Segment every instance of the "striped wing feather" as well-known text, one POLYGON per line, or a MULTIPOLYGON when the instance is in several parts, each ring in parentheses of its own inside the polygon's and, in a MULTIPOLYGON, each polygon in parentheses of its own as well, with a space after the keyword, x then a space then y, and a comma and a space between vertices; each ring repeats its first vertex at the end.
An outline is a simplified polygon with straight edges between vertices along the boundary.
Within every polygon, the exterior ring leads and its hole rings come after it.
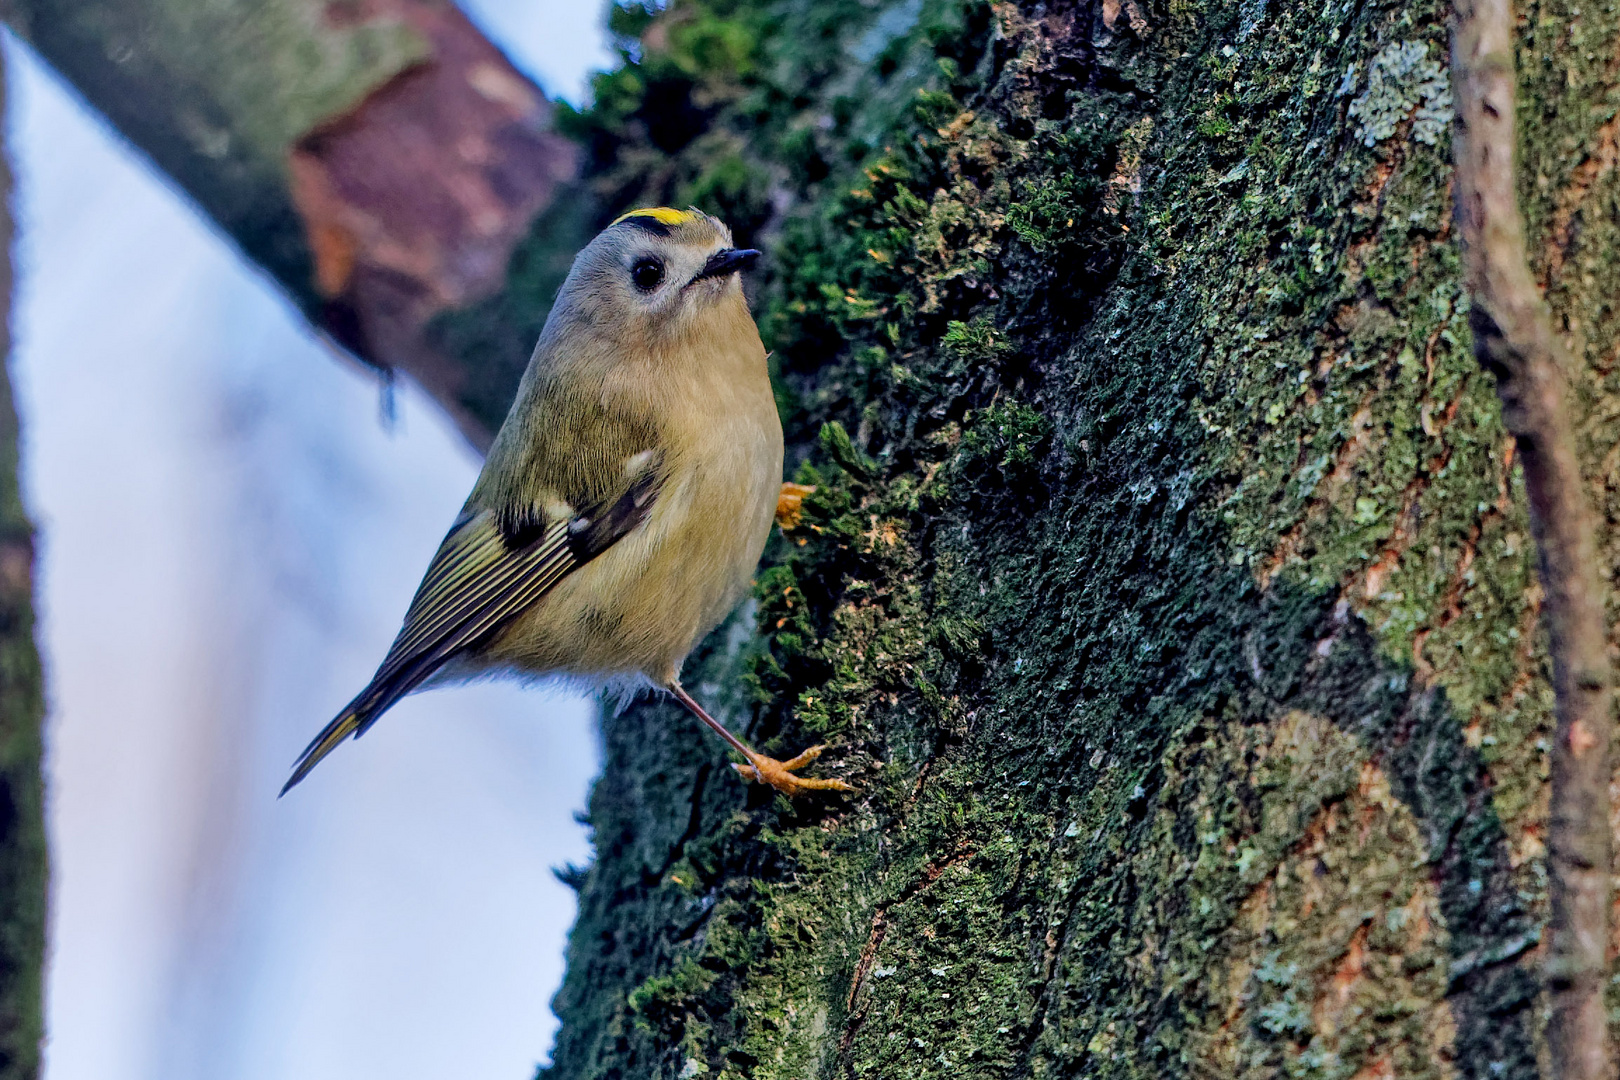
POLYGON ((411 603, 401 631, 368 686, 312 741, 300 757, 282 793, 296 785, 347 736, 362 734, 393 704, 419 686, 458 653, 476 645, 551 589, 557 582, 621 538, 647 517, 656 489, 656 477, 649 471, 600 514, 583 514, 547 525, 536 539, 516 548, 488 510, 463 514, 443 541, 411 603))

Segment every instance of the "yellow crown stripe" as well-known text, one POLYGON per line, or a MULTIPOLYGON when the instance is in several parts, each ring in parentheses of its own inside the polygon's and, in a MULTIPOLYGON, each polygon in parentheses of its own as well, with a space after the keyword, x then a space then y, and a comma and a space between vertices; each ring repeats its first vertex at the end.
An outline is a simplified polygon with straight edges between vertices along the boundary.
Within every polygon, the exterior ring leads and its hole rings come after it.
POLYGON ((693 211, 681 210, 665 207, 656 207, 633 210, 612 221, 613 226, 632 218, 644 217, 652 219, 666 226, 678 226, 687 222, 696 216, 693 211))

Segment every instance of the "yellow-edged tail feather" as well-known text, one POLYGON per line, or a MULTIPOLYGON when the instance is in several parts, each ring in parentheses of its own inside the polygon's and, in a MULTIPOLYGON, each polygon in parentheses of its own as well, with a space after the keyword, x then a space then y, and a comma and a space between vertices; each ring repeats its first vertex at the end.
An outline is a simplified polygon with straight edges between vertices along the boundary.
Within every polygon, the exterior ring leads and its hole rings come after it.
POLYGON ((284 795, 308 775, 321 760, 335 749, 339 744, 358 730, 363 723, 364 715, 361 710, 347 709, 324 728, 305 750, 296 763, 293 773, 278 795, 284 795))
POLYGON ((465 513, 451 529, 419 587, 398 637, 370 684, 305 748, 281 794, 295 786, 344 739, 362 734, 396 702, 422 684, 463 651, 489 638, 503 623, 543 596, 557 581, 616 542, 647 517, 660 480, 654 454, 618 497, 546 526, 540 537, 516 548, 488 511, 465 513))

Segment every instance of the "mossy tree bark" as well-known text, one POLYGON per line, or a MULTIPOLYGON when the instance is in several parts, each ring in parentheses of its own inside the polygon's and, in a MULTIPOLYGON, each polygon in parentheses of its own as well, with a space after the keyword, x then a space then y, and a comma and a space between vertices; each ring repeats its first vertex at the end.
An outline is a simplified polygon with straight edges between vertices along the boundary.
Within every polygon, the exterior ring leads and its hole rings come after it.
MULTIPOLYGON (((572 876, 582 890, 552 1076, 1530 1076, 1548 1072, 1540 976, 1546 909, 1547 766, 1554 705, 1525 493, 1490 375, 1475 364, 1452 222, 1446 5, 1147 2, 741 6, 692 0, 644 17, 639 64, 613 78, 594 112, 601 183, 771 208, 762 232, 775 269, 759 300, 803 479, 820 487, 761 575, 757 605, 687 675, 770 752, 833 742, 820 767, 861 786, 860 796, 789 805, 732 778, 718 750, 672 707, 649 706, 606 720, 608 759, 591 805, 598 861, 572 876), (641 135, 665 103, 642 87, 683 63, 723 110, 686 144, 660 148, 641 135), (746 60, 692 65, 724 41, 746 60)), ((1575 366, 1570 416, 1597 525, 1608 623, 1620 516, 1616 186, 1616 13, 1545 2, 1525 9, 1519 30, 1520 178, 1533 267, 1575 366)))

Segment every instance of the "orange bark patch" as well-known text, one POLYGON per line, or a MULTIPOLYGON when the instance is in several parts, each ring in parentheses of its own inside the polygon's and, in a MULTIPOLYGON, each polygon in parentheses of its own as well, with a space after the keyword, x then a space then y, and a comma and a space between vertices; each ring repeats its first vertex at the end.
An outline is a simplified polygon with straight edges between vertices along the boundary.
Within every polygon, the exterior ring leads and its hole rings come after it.
POLYGON ((814 486, 802 485, 784 481, 781 488, 775 513, 775 520, 783 531, 789 531, 797 527, 801 519, 803 499, 817 490, 814 486))
POLYGON ((1385 1056, 1381 1056, 1364 1066, 1354 1074, 1351 1080, 1395 1080, 1396 1074, 1392 1060, 1385 1056))
MULTIPOLYGON (((1223 958, 1208 975, 1212 990, 1207 1025, 1188 1042, 1195 1075, 1243 1078, 1292 1074, 1293 1066, 1328 1061, 1363 1078, 1449 1076, 1455 1027, 1446 999, 1448 940, 1434 883, 1424 875, 1409 876, 1410 868, 1427 858, 1420 824, 1392 791, 1388 774, 1364 757, 1357 764, 1341 760, 1330 768, 1355 768, 1353 779, 1319 807, 1267 877, 1255 883, 1216 947, 1223 958), (1384 1011, 1391 1002, 1402 1003, 1396 1015, 1384 1011)), ((1352 739, 1318 718, 1292 713, 1272 730, 1271 744, 1253 755, 1263 770, 1268 759, 1292 766, 1296 755, 1321 762, 1355 750, 1352 739)), ((1270 817, 1292 801, 1267 808, 1270 817)))
POLYGON ((1368 928, 1364 922, 1353 934, 1347 950, 1329 980, 1328 993, 1318 1001, 1315 1020, 1319 1030, 1329 1034, 1336 1033, 1340 1016, 1349 1004, 1353 990, 1361 982, 1365 965, 1368 928))

